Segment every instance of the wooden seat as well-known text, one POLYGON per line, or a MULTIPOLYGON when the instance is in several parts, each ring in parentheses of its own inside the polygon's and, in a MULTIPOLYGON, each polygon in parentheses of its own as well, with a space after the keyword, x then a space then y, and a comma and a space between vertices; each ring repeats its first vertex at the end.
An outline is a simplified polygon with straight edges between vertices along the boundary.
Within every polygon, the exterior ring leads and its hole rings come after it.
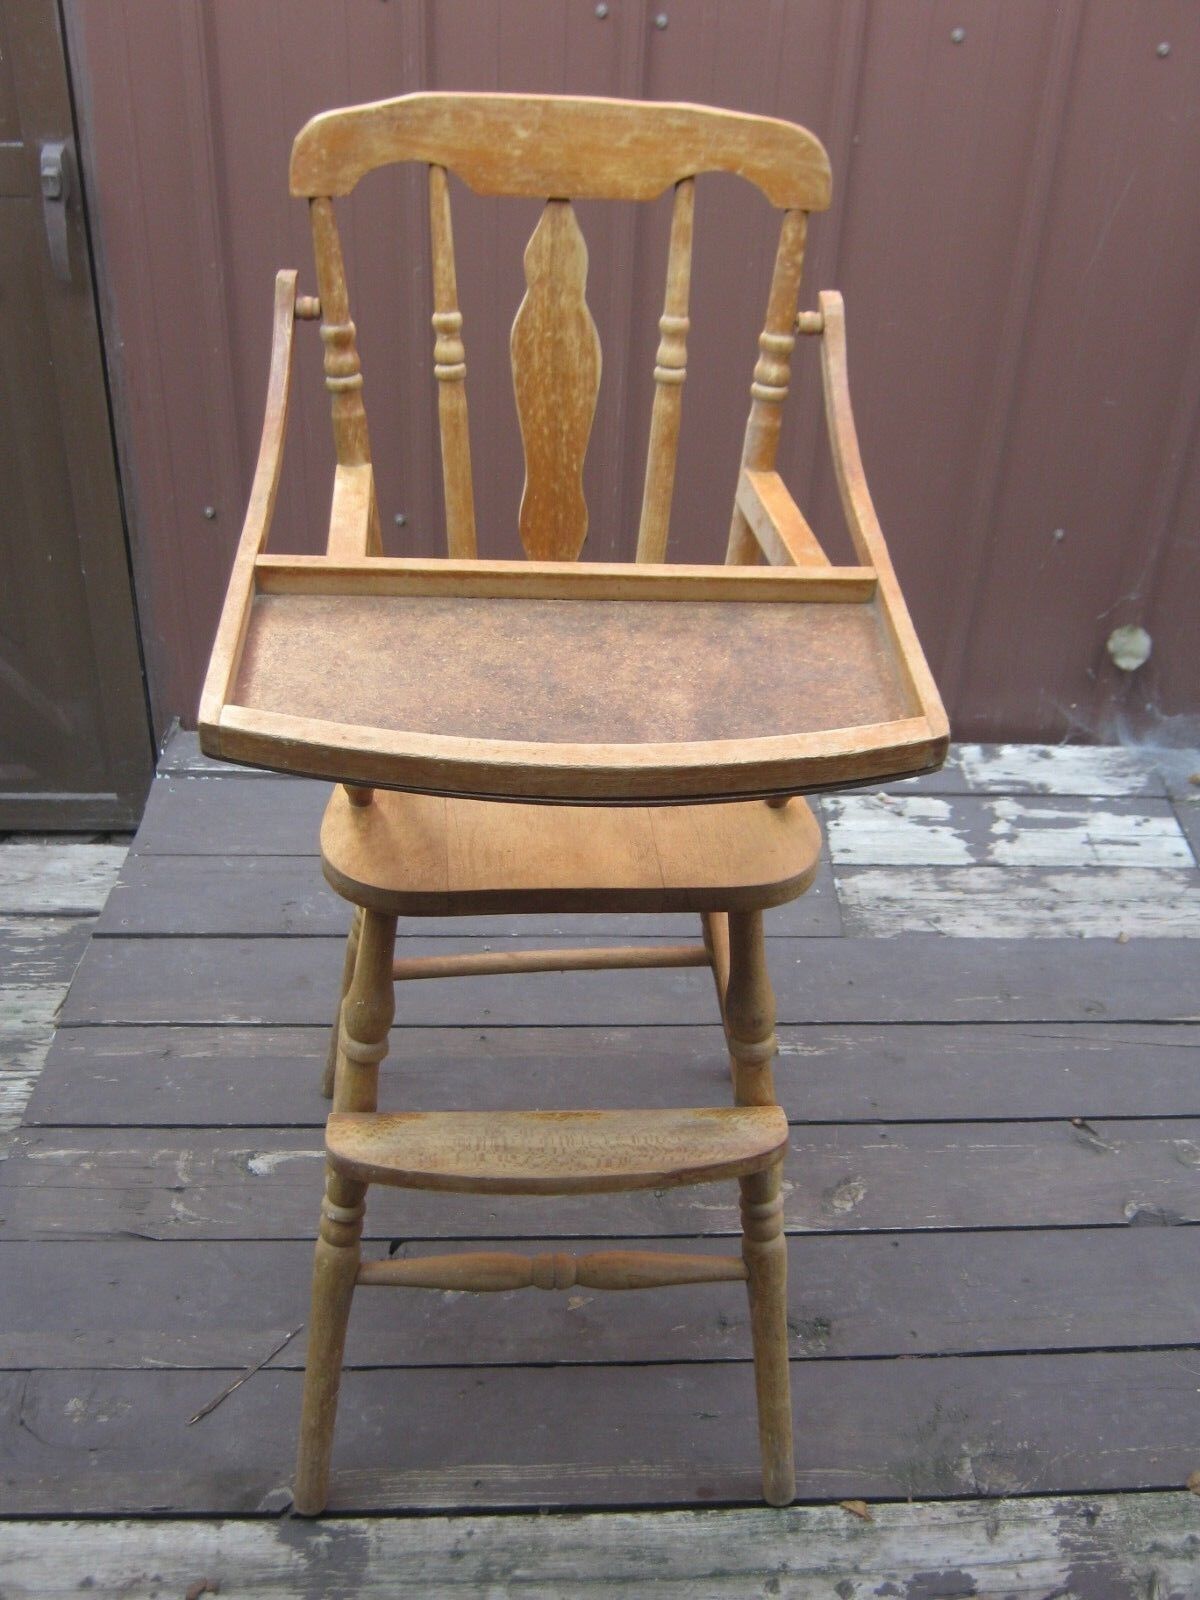
POLYGON ((334 1100, 314 1277, 294 1507, 314 1515, 326 1505, 343 1344, 356 1285, 489 1290, 586 1284, 616 1289, 743 1279, 748 1291, 764 1498, 780 1506, 794 1498, 782 1171, 787 1129, 773 1086, 774 1002, 766 966, 762 911, 804 892, 816 869, 820 834, 802 793, 932 769, 943 758, 949 734, 867 491, 850 407, 842 298, 825 291, 816 310, 797 310, 809 214, 830 205, 830 168, 820 141, 793 123, 705 107, 548 96, 424 93, 318 115, 293 144, 290 189, 309 203, 319 294, 297 296, 295 272, 278 275, 266 418, 250 501, 201 702, 199 728, 208 754, 338 781, 320 836, 326 878, 354 907, 324 1089, 334 1100), (378 1111, 378 1080, 401 979, 572 968, 710 966, 729 1049, 735 1110, 400 1115, 378 1111), (429 185, 433 346, 448 560, 383 555, 360 356, 334 206, 367 172, 403 160, 425 166, 429 185), (715 172, 750 183, 781 217, 736 483, 731 483, 725 567, 666 564, 687 361, 695 185, 715 172), (527 1257, 495 1252, 365 1261, 360 1247, 368 1185, 546 1195, 732 1178, 740 1184, 742 1232, 738 1257, 609 1251, 527 1257), (589 529, 583 469, 599 395, 601 352, 587 297, 588 251, 573 200, 650 201, 673 190, 653 385, 636 563, 578 563, 589 529), (475 193, 543 202, 524 256, 526 291, 507 336, 526 476, 519 508, 487 507, 490 524, 513 515, 528 562, 479 560, 467 406, 467 355, 452 239, 450 172, 475 193), (703 940, 678 946, 487 952, 396 960, 396 917, 536 912, 698 911, 703 940), (265 551, 280 478, 295 322, 319 323, 336 454, 326 555, 282 557, 265 551), (817 344, 839 493, 857 564, 835 567, 774 469, 797 338, 817 344))
POLYGON ((760 909, 787 902, 807 889, 817 869, 821 842, 819 827, 809 805, 799 796, 780 806, 754 800, 717 806, 639 807, 538 806, 378 791, 371 806, 355 806, 341 786, 333 791, 321 829, 322 865, 330 885, 353 904, 400 916, 450 916, 492 912, 673 912, 760 909))
POLYGON ((327 1121, 326 1148, 333 1169, 360 1182, 456 1192, 555 1195, 673 1187, 749 1175, 777 1162, 789 1138, 786 1116, 778 1106, 743 1108, 499 1112, 333 1113, 327 1121))

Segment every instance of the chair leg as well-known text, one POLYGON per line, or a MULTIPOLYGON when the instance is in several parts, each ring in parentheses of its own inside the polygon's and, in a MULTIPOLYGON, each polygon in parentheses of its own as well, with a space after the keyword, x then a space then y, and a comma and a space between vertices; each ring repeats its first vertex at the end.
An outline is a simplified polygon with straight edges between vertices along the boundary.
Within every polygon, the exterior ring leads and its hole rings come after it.
POLYGON ((796 1498, 787 1316, 787 1249, 784 1234, 780 1161, 765 1171, 740 1179, 744 1258, 746 1262, 764 1499, 773 1506, 787 1506, 796 1498))
POLYGON ((725 1020, 725 993, 728 979, 729 959, 729 944, 728 915, 723 912, 701 912, 701 918, 704 944, 711 962, 719 1007, 723 1024, 725 1020))
POLYGON ((335 1020, 331 1029, 326 1061, 323 1074, 321 1092, 326 1099, 333 1099, 340 1040, 342 1006, 353 979, 361 929, 362 909, 355 907, 346 942, 341 987, 335 1020))
MULTIPOLYGON (((346 1329, 360 1261, 360 1243, 367 1186, 328 1169, 315 1255, 311 1310, 294 1500, 297 1513, 317 1516, 325 1507, 346 1329)), ((376 1110, 379 1062, 384 1058, 395 1005, 392 972, 396 920, 370 911, 361 914, 358 954, 341 1014, 340 1063, 334 1090, 334 1110, 365 1112, 376 1110)))
POLYGON ((360 1259, 360 1246, 366 1187, 329 1170, 314 1261, 306 1364, 294 1498, 296 1513, 313 1516, 323 1511, 327 1500, 329 1472, 346 1333, 360 1259))
MULTIPOLYGON (((764 1171, 740 1179, 744 1258, 747 1268, 764 1497, 772 1505, 789 1505, 795 1496, 795 1483, 787 1324, 787 1248, 783 1230, 782 1161, 764 1171)), ((768 1105, 776 1103, 771 1065, 776 1049, 774 999, 766 964, 761 911, 729 913, 729 973, 725 1001, 726 1029, 737 1104, 768 1105)))

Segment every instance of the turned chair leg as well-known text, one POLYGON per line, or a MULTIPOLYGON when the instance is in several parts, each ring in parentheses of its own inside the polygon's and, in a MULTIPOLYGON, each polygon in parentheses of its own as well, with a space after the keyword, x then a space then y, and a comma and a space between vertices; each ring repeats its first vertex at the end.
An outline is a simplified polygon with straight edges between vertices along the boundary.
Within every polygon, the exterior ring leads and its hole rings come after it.
MULTIPOLYGON (((294 1502, 297 1513, 319 1515, 325 1505, 346 1331, 359 1264, 366 1186, 328 1169, 316 1248, 294 1502)), ((376 1110, 378 1067, 385 1054, 395 1005, 392 972, 396 919, 372 912, 359 913, 358 955, 341 1011, 340 1060, 334 1092, 334 1110, 353 1112, 376 1110)))
MULTIPOLYGON (((787 1316, 787 1247, 783 1230, 782 1161, 766 1170, 740 1179, 743 1240, 752 1336, 764 1496, 771 1505, 789 1505, 795 1497, 795 1479, 787 1316)), ((771 1065, 776 1049, 774 999, 766 966, 761 911, 729 913, 729 974, 725 999, 726 1028, 737 1104, 768 1105, 776 1103, 771 1065)))
POLYGON ((322 1095, 327 1099, 333 1099, 341 1032, 342 1008, 353 978, 361 930, 362 910, 355 907, 346 943, 340 992, 335 1020, 331 1029, 321 1088, 322 1095))

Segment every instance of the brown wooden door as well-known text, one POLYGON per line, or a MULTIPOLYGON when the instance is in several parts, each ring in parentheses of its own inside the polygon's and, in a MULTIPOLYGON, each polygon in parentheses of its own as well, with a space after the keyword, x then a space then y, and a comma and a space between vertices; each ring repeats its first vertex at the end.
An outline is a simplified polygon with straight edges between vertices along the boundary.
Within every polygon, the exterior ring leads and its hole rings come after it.
POLYGON ((116 828, 136 821, 152 771, 153 753, 141 669, 66 71, 54 0, 0 0, 0 828, 116 828), (63 195, 43 197, 42 163, 48 163, 47 185, 53 192, 56 145, 62 145, 63 195))

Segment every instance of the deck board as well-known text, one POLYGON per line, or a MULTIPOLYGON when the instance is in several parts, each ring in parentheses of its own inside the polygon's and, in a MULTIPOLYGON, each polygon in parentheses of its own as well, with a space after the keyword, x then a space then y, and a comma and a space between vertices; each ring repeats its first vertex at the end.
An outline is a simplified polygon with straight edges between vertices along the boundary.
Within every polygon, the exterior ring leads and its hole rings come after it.
MULTIPOLYGON (((959 939, 914 934, 885 940, 814 937, 771 939, 768 954, 781 1023, 1199 1021, 1200 1001, 1194 982, 1197 946, 1189 939, 1162 938, 1151 941, 959 939)), ((342 941, 333 939, 215 938, 144 940, 96 939, 86 953, 62 1012, 63 1025, 151 1023, 324 1024, 341 975, 342 941)), ((451 983, 413 982, 401 991, 398 1005, 400 1026, 520 1026, 531 1017, 550 1025, 679 1024, 715 1020, 715 1000, 707 973, 687 970, 539 974, 515 984, 510 978, 464 978, 451 983)), ((441 954, 486 947, 486 941, 438 940, 441 954)), ((529 940, 536 949, 552 941, 529 940)))
MULTIPOLYGON (((342 1384, 338 1458, 330 1498, 331 1511, 753 1503, 758 1497, 751 1373, 745 1363, 531 1367, 515 1383, 508 1367, 352 1369, 342 1384)), ((796 1362, 794 1368, 798 1492, 801 1499, 898 1498, 1176 1487, 1192 1469, 1199 1409, 1193 1361, 1175 1350, 942 1358, 930 1361, 796 1362)), ((0 1484, 8 1514, 176 1511, 244 1514, 266 1509, 290 1481, 301 1374, 264 1369, 194 1428, 186 1420, 223 1389, 221 1374, 190 1370, 0 1373, 0 1484)))
MULTIPOLYGON (((1200 1111, 1193 907, 1200 883, 1185 755, 1012 746, 957 748, 946 770, 887 792, 824 803, 836 822, 817 894, 768 917, 780 1022, 779 1094, 794 1128, 786 1201, 801 1497, 832 1501, 1166 1490, 1194 1471, 1200 1358, 1200 1111)), ((325 1105, 316 1088, 337 986, 345 909, 322 884, 314 847, 326 786, 218 768, 181 737, 169 744, 132 854, 89 944, 90 917, 20 915, 27 960, 59 976, 36 987, 43 1031, 86 942, 57 1036, 0 1174, 0 1498, 6 1515, 266 1515, 286 1506, 304 1334, 194 1428, 185 1419, 304 1321, 325 1105)), ((757 1498, 744 1295, 728 1284, 635 1296, 362 1294, 352 1324, 334 1503, 350 1513, 739 1503, 757 1498)), ((722 1104, 729 1079, 708 975, 665 971, 417 983, 402 988, 384 1103, 416 1107, 722 1104)), ((721 1251, 736 1225, 732 1185, 702 1190, 544 1202, 373 1192, 367 1215, 371 1254, 482 1239, 537 1250, 536 1228, 574 1247, 667 1235, 721 1251)), ((403 925, 407 948, 451 951, 516 939, 680 938, 689 919, 492 918, 403 925)), ((78 911, 95 911, 95 884, 77 889, 78 911)))
MULTIPOLYGON (((1141 1023, 972 1024, 969 1028, 918 1024, 838 1024, 782 1025, 775 1075, 779 1098, 792 1121, 855 1122, 1188 1116, 1197 1110, 1200 1025, 1141 1023)), ((32 1126, 109 1126, 117 1115, 126 1126, 323 1126, 328 1107, 317 1091, 329 1033, 326 1027, 166 1025, 59 1029, 25 1117, 32 1126)), ((648 1107, 718 1099, 725 1094, 727 1067, 723 1036, 716 1022, 679 1026, 425 1028, 407 1025, 395 1036, 384 1070, 384 1095, 418 1110, 473 1103, 484 1090, 495 1107, 610 1105, 618 1091, 648 1107)))

